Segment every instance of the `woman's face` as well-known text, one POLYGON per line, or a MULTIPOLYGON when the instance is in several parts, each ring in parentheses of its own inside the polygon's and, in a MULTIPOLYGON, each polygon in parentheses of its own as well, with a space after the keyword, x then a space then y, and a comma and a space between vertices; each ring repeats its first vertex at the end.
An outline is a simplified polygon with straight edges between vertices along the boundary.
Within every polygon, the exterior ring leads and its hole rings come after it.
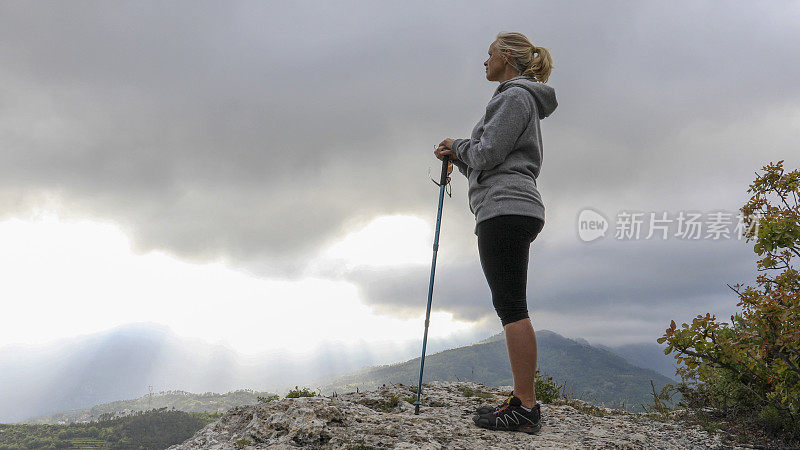
POLYGON ((496 42, 493 42, 490 46, 488 51, 489 57, 484 63, 486 70, 486 78, 490 81, 499 81, 506 71, 507 65, 507 61, 506 56, 502 54, 496 46, 496 42))

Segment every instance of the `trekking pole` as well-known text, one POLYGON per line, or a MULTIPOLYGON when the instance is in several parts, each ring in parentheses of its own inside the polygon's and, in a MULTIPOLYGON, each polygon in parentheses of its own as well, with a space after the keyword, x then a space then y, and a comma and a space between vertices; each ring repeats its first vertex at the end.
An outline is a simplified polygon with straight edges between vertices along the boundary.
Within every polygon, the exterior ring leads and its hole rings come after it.
POLYGON ((444 155, 442 162, 442 169, 440 182, 438 184, 440 188, 437 217, 433 249, 432 265, 430 274, 428 298, 425 323, 425 327, 422 350, 417 398, 414 403, 415 407, 415 415, 418 415, 421 403, 420 399, 424 364, 429 323, 432 300, 432 296, 434 281, 435 267, 438 249, 439 233, 442 213, 445 188, 447 181, 447 171, 449 163, 449 155, 444 155))

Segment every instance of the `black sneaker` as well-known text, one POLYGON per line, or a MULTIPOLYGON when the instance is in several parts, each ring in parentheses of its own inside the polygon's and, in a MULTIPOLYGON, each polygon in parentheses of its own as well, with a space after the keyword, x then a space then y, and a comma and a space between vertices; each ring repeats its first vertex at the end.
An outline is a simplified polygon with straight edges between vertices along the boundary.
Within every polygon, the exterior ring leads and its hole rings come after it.
POLYGON ((529 412, 522 408, 521 400, 517 397, 512 395, 509 399, 508 404, 496 411, 485 414, 474 415, 473 419, 474 423, 480 427, 492 430, 511 431, 520 431, 531 434, 536 433, 541 429, 541 418, 540 405, 538 402, 529 412))
POLYGON ((482 406, 477 409, 476 412, 479 415, 491 413, 506 406, 510 400, 514 395, 512 390, 507 399, 503 403, 496 407, 488 406, 482 406))

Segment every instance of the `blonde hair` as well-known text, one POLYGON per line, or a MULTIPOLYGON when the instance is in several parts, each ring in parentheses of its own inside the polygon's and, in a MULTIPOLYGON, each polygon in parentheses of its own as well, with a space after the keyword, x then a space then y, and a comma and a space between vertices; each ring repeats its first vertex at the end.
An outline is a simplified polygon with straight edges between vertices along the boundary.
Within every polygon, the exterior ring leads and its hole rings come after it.
POLYGON ((543 83, 547 81, 553 68, 552 56, 547 48, 534 46, 524 34, 516 32, 499 32, 496 38, 496 47, 503 52, 508 52, 510 57, 510 61, 514 67, 521 75, 531 77, 543 83))

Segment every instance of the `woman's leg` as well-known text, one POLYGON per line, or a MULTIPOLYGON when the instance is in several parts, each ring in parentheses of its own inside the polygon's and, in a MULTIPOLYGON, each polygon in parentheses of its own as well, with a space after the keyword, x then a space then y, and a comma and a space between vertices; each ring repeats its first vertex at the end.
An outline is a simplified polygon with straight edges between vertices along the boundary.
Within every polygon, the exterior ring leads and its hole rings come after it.
POLYGON ((519 397, 526 408, 531 408, 536 404, 535 379, 537 360, 537 346, 535 334, 530 319, 526 318, 504 326, 507 347, 514 381, 514 394, 519 397))
POLYGON ((534 378, 537 364, 537 350, 535 334, 528 314, 526 294, 528 257, 531 242, 536 238, 543 225, 541 220, 525 216, 505 215, 488 219, 478 224, 478 244, 481 263, 492 293, 493 303, 504 327, 508 352, 514 380, 514 394, 522 400, 523 406, 530 409, 536 402, 534 378))

